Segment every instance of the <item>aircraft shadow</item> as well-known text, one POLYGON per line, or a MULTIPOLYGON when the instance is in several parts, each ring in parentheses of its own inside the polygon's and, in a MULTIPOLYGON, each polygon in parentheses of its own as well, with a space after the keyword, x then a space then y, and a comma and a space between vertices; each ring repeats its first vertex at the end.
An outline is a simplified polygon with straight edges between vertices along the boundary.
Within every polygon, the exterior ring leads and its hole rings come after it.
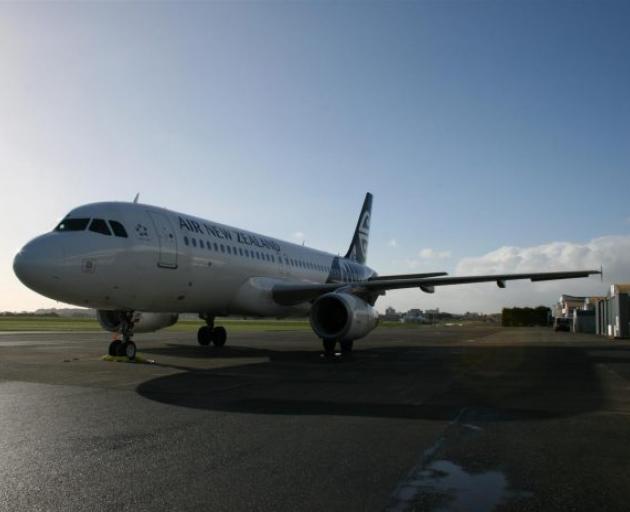
POLYGON ((212 369, 177 368, 185 370, 181 373, 156 378, 138 385, 137 392, 143 397, 168 404, 199 409, 255 414, 355 416, 382 418, 405 418, 431 420, 453 419, 464 408, 475 408, 480 414, 496 421, 528 420, 533 421, 576 415, 600 409, 604 402, 604 393, 595 365, 586 348, 575 347, 515 346, 428 347, 402 346, 357 350, 351 359, 330 362, 324 361, 316 351, 282 351, 243 347, 233 347, 207 351, 194 347, 172 344, 165 347, 145 351, 156 354, 196 358, 241 358, 266 357, 266 361, 212 369))

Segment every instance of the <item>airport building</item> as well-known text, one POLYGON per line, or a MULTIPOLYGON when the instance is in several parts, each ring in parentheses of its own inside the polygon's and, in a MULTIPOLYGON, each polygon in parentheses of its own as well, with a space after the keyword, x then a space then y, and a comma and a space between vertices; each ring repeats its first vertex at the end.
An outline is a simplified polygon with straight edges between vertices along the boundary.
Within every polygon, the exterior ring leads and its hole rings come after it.
POLYGON ((563 294, 553 309, 553 318, 565 318, 571 321, 571 332, 597 333, 597 310, 598 304, 606 298, 602 296, 592 296, 580 297, 563 294))
POLYGON ((400 321, 402 316, 402 314, 397 312, 393 307, 387 307, 385 313, 381 318, 385 321, 400 321))
POLYGON ((591 297, 574 296, 563 294, 559 299, 553 309, 553 316, 556 318, 573 318, 574 311, 579 310, 588 310, 589 306, 592 302, 591 297))
POLYGON ((403 315, 402 320, 405 323, 425 323, 426 319, 425 315, 423 314, 422 310, 418 309, 410 309, 403 315))
POLYGON ((597 303, 595 310, 595 333, 612 338, 625 338, 630 337, 630 284, 613 284, 610 288, 608 295, 597 303))
POLYGON ((606 296, 579 297, 563 294, 553 309, 553 317, 558 318, 566 318, 571 320, 571 332, 594 333, 611 338, 630 338, 630 284, 612 284, 606 296))

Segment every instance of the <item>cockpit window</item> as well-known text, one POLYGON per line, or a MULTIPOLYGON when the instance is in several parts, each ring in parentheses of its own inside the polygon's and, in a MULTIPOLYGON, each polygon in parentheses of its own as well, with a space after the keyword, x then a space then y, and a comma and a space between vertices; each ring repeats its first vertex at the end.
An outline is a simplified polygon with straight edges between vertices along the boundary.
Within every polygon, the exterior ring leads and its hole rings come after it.
POLYGON ((109 223, 115 235, 115 236, 127 238, 128 236, 126 231, 124 227, 120 222, 113 220, 109 220, 109 223))
POLYGON ((55 229, 55 231, 63 232, 68 231, 81 231, 85 230, 89 222, 90 218, 65 218, 59 223, 55 229))
POLYGON ((94 218, 90 224, 89 229, 91 231, 106 235, 111 236, 111 233, 106 223, 103 219, 94 218))

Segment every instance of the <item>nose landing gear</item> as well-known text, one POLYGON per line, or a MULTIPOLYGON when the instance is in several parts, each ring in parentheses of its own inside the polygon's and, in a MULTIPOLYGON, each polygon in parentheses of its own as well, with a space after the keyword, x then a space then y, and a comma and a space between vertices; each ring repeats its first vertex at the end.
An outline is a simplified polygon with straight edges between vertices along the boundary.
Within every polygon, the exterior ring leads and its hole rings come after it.
POLYGON ((136 358, 137 348, 135 344, 132 340, 134 323, 133 312, 124 312, 121 316, 121 328, 122 340, 115 339, 110 343, 108 352, 110 356, 119 357, 126 357, 132 360, 136 358))
POLYGON ((201 318, 205 320, 207 325, 199 328, 197 335, 198 343, 203 346, 207 346, 211 343, 216 347, 222 347, 225 345, 227 338, 227 333, 224 327, 214 327, 214 317, 207 315, 200 315, 201 318))

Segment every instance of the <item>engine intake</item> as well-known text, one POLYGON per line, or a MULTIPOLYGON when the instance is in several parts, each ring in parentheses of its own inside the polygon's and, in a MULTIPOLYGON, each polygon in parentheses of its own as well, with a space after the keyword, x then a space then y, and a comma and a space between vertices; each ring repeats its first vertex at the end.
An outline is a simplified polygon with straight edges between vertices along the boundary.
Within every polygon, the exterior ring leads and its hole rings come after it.
MULTIPOLYGON (((134 312, 134 327, 133 331, 136 333, 145 332, 152 332, 172 325, 176 323, 178 319, 178 314, 174 313, 160 313, 134 312)), ((97 310, 97 318, 103 329, 112 332, 120 332, 121 328, 123 311, 97 310)))
POLYGON ((340 341, 352 340, 364 337, 378 325, 378 314, 374 308, 361 299, 353 295, 333 292, 321 296, 312 305, 310 316, 310 321, 313 331, 321 338, 327 340, 332 339, 340 341))

